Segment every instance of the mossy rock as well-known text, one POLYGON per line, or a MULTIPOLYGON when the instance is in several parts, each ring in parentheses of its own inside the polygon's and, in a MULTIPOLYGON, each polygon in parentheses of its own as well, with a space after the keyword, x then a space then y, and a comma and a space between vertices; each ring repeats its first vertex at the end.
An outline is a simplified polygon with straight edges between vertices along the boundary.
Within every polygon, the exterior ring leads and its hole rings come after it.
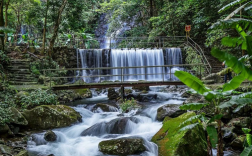
POLYGON ((141 86, 137 87, 132 87, 132 89, 140 92, 148 92, 150 90, 149 87, 150 86, 141 86))
POLYGON ((78 122, 76 121, 81 121, 81 115, 72 108, 64 105, 44 105, 33 108, 32 110, 26 110, 22 113, 25 118, 27 119, 28 123, 27 128, 39 130, 43 130, 48 129, 57 128, 69 126, 72 124, 78 122))
POLYGON ((196 156, 207 155, 207 147, 205 133, 202 126, 200 124, 191 129, 186 130, 182 131, 178 131, 181 129, 180 124, 189 118, 195 115, 195 113, 193 112, 188 112, 176 118, 171 119, 167 120, 163 123, 163 127, 158 131, 152 139, 152 141, 158 145, 159 153, 160 156, 191 156, 195 155, 196 156))
POLYGON ((99 143, 99 149, 102 153, 112 155, 119 155, 123 156, 135 154, 139 154, 145 151, 146 149, 144 145, 142 144, 144 143, 142 139, 140 138, 119 138, 121 139, 116 139, 103 141, 99 143))
POLYGON ((28 153, 28 151, 27 150, 23 150, 21 151, 16 155, 14 156, 29 156, 28 153))
POLYGON ((119 95, 115 90, 114 88, 109 88, 108 91, 108 96, 109 100, 114 100, 118 98, 119 96, 119 95))
POLYGON ((84 88, 86 89, 76 89, 73 91, 81 96, 81 97, 86 98, 92 98, 92 91, 91 93, 90 89, 84 88))
POLYGON ((28 121, 26 119, 16 108, 13 107, 9 108, 9 109, 11 116, 10 123, 16 124, 19 125, 28 125, 28 121))

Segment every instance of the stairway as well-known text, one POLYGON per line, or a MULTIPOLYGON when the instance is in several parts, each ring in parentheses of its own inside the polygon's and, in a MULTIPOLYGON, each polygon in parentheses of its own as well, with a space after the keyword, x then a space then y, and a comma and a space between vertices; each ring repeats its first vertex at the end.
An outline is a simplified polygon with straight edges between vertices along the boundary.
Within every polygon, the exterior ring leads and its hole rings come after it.
POLYGON ((34 76, 32 74, 30 70, 30 61, 28 60, 11 60, 11 63, 9 67, 8 65, 9 77, 9 81, 11 85, 36 85, 37 83, 37 78, 34 76))

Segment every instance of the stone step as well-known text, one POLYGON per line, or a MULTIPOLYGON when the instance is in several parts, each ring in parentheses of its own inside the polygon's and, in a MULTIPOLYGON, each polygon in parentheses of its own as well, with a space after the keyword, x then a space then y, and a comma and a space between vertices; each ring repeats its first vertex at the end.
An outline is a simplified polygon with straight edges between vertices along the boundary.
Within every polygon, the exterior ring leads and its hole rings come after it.
POLYGON ((22 60, 18 59, 14 60, 13 59, 9 61, 12 63, 12 62, 15 63, 29 63, 31 61, 29 60, 22 60))
POLYGON ((10 81, 8 82, 12 85, 35 85, 39 83, 36 82, 20 82, 22 81, 18 82, 14 81, 10 81))
POLYGON ((37 80, 35 79, 15 79, 17 78, 14 79, 10 78, 10 81, 17 82, 37 82, 37 80))
POLYGON ((20 74, 16 75, 9 75, 9 78, 18 78, 16 79, 24 78, 31 79, 35 78, 35 77, 29 74, 25 74, 19 75, 20 74))
POLYGON ((16 70, 17 71, 30 72, 30 69, 9 69, 9 71, 13 71, 13 74, 16 70))
POLYGON ((13 70, 18 69, 30 69, 30 66, 28 65, 20 65, 16 66, 10 66, 6 67, 10 70, 13 69, 13 70))

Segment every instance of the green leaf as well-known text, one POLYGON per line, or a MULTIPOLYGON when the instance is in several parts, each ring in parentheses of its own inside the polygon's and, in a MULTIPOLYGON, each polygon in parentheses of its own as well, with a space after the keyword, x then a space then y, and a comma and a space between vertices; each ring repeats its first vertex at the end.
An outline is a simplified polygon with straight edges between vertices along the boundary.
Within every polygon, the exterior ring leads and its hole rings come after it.
POLYGON ((251 129, 246 128, 242 128, 242 130, 245 134, 249 134, 251 130, 251 129))
POLYGON ((202 117, 202 115, 196 115, 194 116, 193 116, 189 118, 180 124, 180 127, 182 127, 187 124, 189 123, 193 123, 197 121, 198 119, 202 117))
POLYGON ((252 20, 245 19, 241 18, 232 18, 228 20, 222 20, 217 22, 212 25, 209 29, 228 29, 233 28, 234 30, 235 28, 238 32, 239 30, 237 30, 239 28, 240 30, 239 26, 238 28, 237 25, 240 26, 245 26, 249 24, 250 28, 252 25, 252 20))
POLYGON ((212 147, 215 148, 218 141, 218 136, 216 128, 213 126, 207 126, 207 128, 206 128, 208 136, 209 136, 212 147))
POLYGON ((224 39, 223 37, 221 41, 222 45, 229 47, 235 47, 239 44, 240 38, 236 37, 224 37, 224 39))
POLYGON ((235 0, 235 1, 228 4, 222 8, 218 11, 220 13, 227 10, 232 7, 238 4, 249 1, 247 0, 235 0))
MULTIPOLYGON (((228 53, 227 53, 215 48, 213 48, 211 52, 211 54, 215 57, 220 61, 223 62, 225 61, 225 64, 230 67, 232 68, 235 73, 240 74, 244 77, 244 79, 252 80, 252 71, 248 68, 241 62, 235 57, 232 55, 228 53)), ((238 82, 238 78, 237 77, 236 82, 238 82)))
POLYGON ((245 148, 241 154, 240 156, 252 156, 252 146, 248 146, 250 147, 245 148))
POLYGON ((204 93, 209 91, 209 89, 207 89, 207 88, 203 83, 203 82, 196 77, 186 72, 182 71, 176 71, 174 75, 181 81, 186 85, 191 88, 198 92, 200 94, 204 94, 204 93))
POLYGON ((180 129, 179 131, 183 131, 192 129, 200 123, 196 123, 194 124, 188 125, 180 129))
POLYGON ((243 76, 244 75, 239 74, 241 75, 236 76, 230 81, 223 86, 223 92, 224 92, 236 89, 237 88, 238 88, 245 79, 243 76))
POLYGON ((219 105, 219 108, 223 109, 224 108, 230 107, 234 105, 241 105, 252 104, 252 99, 250 98, 244 98, 242 99, 231 99, 230 101, 222 103, 223 104, 219 105))
POLYGON ((246 36, 247 50, 247 51, 250 57, 251 55, 252 57, 252 36, 246 36))
POLYGON ((217 120, 221 119, 223 115, 221 114, 217 114, 219 115, 216 115, 209 120, 207 124, 209 124, 215 121, 216 120, 217 120))
POLYGON ((202 103, 189 103, 191 104, 186 104, 179 107, 181 110, 199 110, 204 107, 210 104, 202 103))

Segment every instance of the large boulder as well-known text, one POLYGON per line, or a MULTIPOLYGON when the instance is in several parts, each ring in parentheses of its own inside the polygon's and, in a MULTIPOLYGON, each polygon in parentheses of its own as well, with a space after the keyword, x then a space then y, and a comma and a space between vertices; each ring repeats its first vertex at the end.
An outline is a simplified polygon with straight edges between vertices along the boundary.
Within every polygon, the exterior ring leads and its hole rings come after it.
POLYGON ((73 91, 78 94, 83 98, 92 98, 92 91, 91 93, 90 89, 84 88, 86 89, 77 89, 73 91))
POLYGON ((33 108, 32 110, 26 110, 22 113, 25 118, 27 119, 28 123, 27 127, 31 129, 35 129, 40 130, 50 129, 64 127, 69 126, 72 124, 78 122, 76 121, 81 121, 81 115, 72 108, 69 107, 64 105, 44 105, 33 108))
POLYGON ((26 119, 16 108, 12 107, 10 108, 9 109, 11 115, 10 119, 10 123, 20 125, 27 125, 28 123, 28 121, 26 119))
POLYGON ((140 120, 134 117, 121 117, 123 118, 119 118, 109 121, 111 122, 104 122, 98 123, 85 130, 81 133, 81 136, 101 136, 105 134, 126 134, 131 132, 131 129, 126 127, 129 125, 131 125, 130 122, 133 123, 138 123, 139 121, 140 120))
POLYGON ((12 133, 8 125, 6 124, 2 125, 0 125, 0 136, 3 135, 7 135, 11 133, 12 133))
POLYGON ((53 142, 57 140, 57 135, 52 131, 51 130, 47 131, 44 135, 44 139, 49 142, 53 142))
POLYGON ((200 156, 207 155, 207 147, 205 133, 202 126, 199 124, 190 129, 189 129, 182 131, 178 131, 181 129, 180 124, 185 121, 191 117, 195 115, 195 113, 193 112, 188 112, 176 118, 171 119, 164 122, 162 127, 155 135, 152 139, 152 141, 158 145, 158 147, 159 155, 172 156, 191 156, 195 155, 200 156))
POLYGON ((116 139, 103 141, 99 143, 99 149, 102 153, 112 155, 125 155, 139 154, 145 151, 146 149, 144 145, 144 141, 140 138, 119 138, 121 139, 116 139))
POLYGON ((108 96, 109 100, 116 100, 119 96, 119 95, 115 90, 114 88, 109 88, 108 91, 108 96))
POLYGON ((162 121, 163 121, 163 119, 167 116, 173 118, 177 117, 181 115, 187 111, 185 111, 180 109, 179 106, 181 105, 175 104, 168 104, 163 106, 159 108, 158 107, 157 114, 157 120, 162 121))

